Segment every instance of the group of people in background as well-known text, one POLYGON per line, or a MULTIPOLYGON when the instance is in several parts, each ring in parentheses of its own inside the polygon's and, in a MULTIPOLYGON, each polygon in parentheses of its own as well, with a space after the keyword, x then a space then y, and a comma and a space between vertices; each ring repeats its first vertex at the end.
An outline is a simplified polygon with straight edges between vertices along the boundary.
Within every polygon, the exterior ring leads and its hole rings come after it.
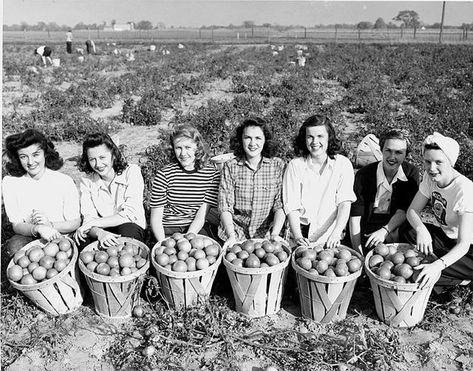
MULTIPOLYGON (((45 68, 48 64, 52 65, 53 63, 51 56, 52 54, 52 48, 46 45, 42 45, 33 51, 35 55, 39 55, 41 58, 41 62, 45 68)), ((68 30, 66 34, 66 54, 73 54, 73 37, 72 30, 68 30)), ((95 42, 90 39, 86 39, 85 44, 87 54, 96 54, 96 49, 95 42)))
MULTIPOLYGON (((277 146, 266 122, 260 118, 247 118, 235 130, 230 145, 235 157, 225 163, 220 171, 209 159, 209 150, 199 131, 190 125, 176 126, 168 139, 172 161, 157 172, 151 190, 149 225, 154 239, 159 242, 176 232, 190 232, 206 235, 218 240, 225 248, 245 239, 262 238, 290 241, 291 246, 320 244, 330 248, 347 243, 364 254, 381 242, 411 242, 424 254, 434 254, 439 258, 432 263, 419 265, 419 282, 424 285, 452 286, 473 278, 473 182, 453 169, 460 150, 457 141, 438 133, 428 136, 423 143, 424 173, 419 186, 419 171, 405 160, 410 150, 409 136, 401 130, 387 130, 380 139, 383 159, 355 172, 349 159, 341 154, 341 144, 329 117, 315 114, 304 121, 294 141, 295 158, 286 163, 275 155, 277 146), (419 215, 430 200, 438 226, 424 223, 419 215), (209 223, 207 216, 211 208, 218 208, 220 222, 218 226, 209 223)), ((71 234, 81 247, 96 239, 104 246, 116 245, 119 235, 145 241, 147 224, 143 202, 144 184, 140 168, 127 162, 117 146, 107 134, 99 133, 89 135, 84 139, 79 167, 84 174, 78 190, 70 177, 59 172, 63 162, 51 141, 38 131, 31 129, 9 136, 4 140, 9 161, 7 168, 9 174, 3 180, 4 208, 16 234, 5 245, 10 255, 35 238, 53 239, 62 234, 71 234)))

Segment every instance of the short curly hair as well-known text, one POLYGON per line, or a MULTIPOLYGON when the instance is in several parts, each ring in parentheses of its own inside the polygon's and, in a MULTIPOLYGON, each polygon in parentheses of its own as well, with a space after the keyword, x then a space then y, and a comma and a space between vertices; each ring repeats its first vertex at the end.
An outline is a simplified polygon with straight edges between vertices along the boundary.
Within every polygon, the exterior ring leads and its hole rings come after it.
POLYGON ((23 167, 19 158, 18 151, 19 150, 30 146, 36 144, 44 151, 45 161, 45 167, 52 170, 59 170, 63 165, 64 161, 60 156, 51 140, 38 130, 34 129, 28 129, 20 133, 13 134, 5 138, 5 142, 6 154, 9 160, 9 162, 5 165, 8 173, 13 176, 20 177, 24 175, 26 171, 23 167))
POLYGON ((199 170, 207 165, 209 160, 209 151, 208 147, 199 131, 194 126, 187 124, 182 124, 174 128, 174 130, 170 133, 169 138, 170 150, 169 148, 170 157, 172 161, 179 164, 179 161, 176 156, 174 150, 174 141, 179 138, 186 138, 190 139, 196 143, 197 149, 195 155, 195 169, 199 170))
POLYGON ((230 148, 233 152, 236 157, 240 159, 245 158, 245 154, 243 146, 243 135, 245 128, 250 127, 260 127, 264 135, 265 141, 262 152, 262 156, 266 157, 271 158, 275 156, 277 147, 275 143, 271 132, 268 127, 267 123, 261 118, 257 117, 253 117, 244 120, 235 130, 235 132, 230 141, 230 148))
POLYGON ((406 129, 401 129, 391 128, 381 133, 379 141, 379 143, 381 151, 383 151, 383 148, 387 140, 393 139, 402 140, 406 142, 406 155, 410 153, 411 148, 410 150, 411 145, 410 144, 409 133, 406 129))
POLYGON ((336 154, 340 153, 342 148, 341 141, 337 138, 335 130, 332 124, 327 116, 323 115, 313 115, 306 119, 300 128, 298 134, 295 139, 293 144, 294 148, 294 151, 297 156, 308 156, 310 152, 307 147, 306 140, 306 129, 309 127, 321 126, 325 126, 329 137, 328 142, 327 154, 332 160, 336 154))
POLYGON ((88 149, 97 147, 103 144, 110 150, 112 154, 113 164, 113 168, 115 172, 119 175, 126 169, 128 165, 126 160, 122 153, 118 147, 113 141, 109 135, 105 133, 93 133, 86 136, 83 143, 83 148, 81 158, 78 165, 79 170, 86 173, 86 174, 90 174, 95 172, 91 166, 88 157, 88 149))

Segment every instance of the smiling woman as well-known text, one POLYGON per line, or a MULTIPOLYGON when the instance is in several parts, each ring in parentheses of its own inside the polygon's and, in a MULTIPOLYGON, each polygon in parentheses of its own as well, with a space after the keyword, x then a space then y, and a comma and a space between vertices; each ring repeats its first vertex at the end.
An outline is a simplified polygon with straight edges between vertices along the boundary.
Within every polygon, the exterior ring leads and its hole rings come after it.
POLYGON ((159 242, 176 232, 191 232, 213 236, 212 228, 205 222, 209 207, 215 207, 217 202, 217 196, 220 174, 216 167, 208 162, 208 151, 200 133, 194 127, 187 125, 182 125, 175 128, 169 139, 173 162, 158 171, 153 182, 150 206, 151 210, 151 227, 155 238, 159 242))
POLYGON ((75 240, 83 245, 90 243, 89 238, 96 239, 104 246, 117 245, 119 236, 128 237, 144 241, 146 224, 143 202, 144 183, 140 168, 136 165, 128 165, 118 147, 106 133, 96 133, 87 136, 83 144, 83 151, 79 166, 80 170, 89 175, 81 179, 80 188, 81 213, 83 218, 83 222, 80 228, 75 232, 75 240))
POLYGON ((10 256, 36 237, 40 237, 46 240, 52 240, 75 230, 80 225, 79 204, 78 192, 71 177, 57 171, 62 167, 63 161, 55 149, 53 143, 41 133, 33 129, 29 129, 21 133, 12 135, 5 139, 6 154, 9 160, 6 167, 9 174, 3 180, 3 196, 6 212, 16 234, 6 244, 6 251, 10 256))
POLYGON ((285 221, 281 195, 284 164, 283 160, 274 156, 275 146, 270 132, 265 121, 259 118, 251 118, 243 121, 236 129, 230 145, 236 157, 224 163, 219 191, 219 210, 221 214, 221 227, 218 232, 221 239, 226 240, 224 247, 231 246, 237 241, 254 238, 271 238, 278 239, 285 221))

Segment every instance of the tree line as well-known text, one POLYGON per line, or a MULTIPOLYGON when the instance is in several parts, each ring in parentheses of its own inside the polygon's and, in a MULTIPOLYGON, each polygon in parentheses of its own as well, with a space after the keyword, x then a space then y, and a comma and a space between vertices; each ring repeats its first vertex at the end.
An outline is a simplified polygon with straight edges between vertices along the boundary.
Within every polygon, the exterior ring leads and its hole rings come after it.
MULTIPOLYGON (((314 25, 316 28, 377 29, 411 28, 416 29, 422 27, 434 29, 438 29, 442 26, 439 21, 429 25, 421 21, 418 13, 412 10, 402 10, 387 23, 384 19, 380 17, 376 19, 374 23, 369 21, 362 21, 356 24, 342 24, 314 25)), ((81 22, 72 27, 68 25, 59 25, 54 22, 44 23, 46 22, 39 22, 35 25, 30 25, 24 21, 20 24, 8 25, 3 25, 3 31, 59 31, 96 29, 101 30, 108 26, 106 21, 102 23, 85 24, 81 22)), ((259 27, 275 29, 279 31, 285 31, 294 28, 306 28, 306 26, 298 25, 283 25, 267 23, 258 24, 251 20, 246 20, 240 25, 202 25, 200 29, 208 29, 225 28, 229 29, 240 28, 254 28, 259 27)), ((166 29, 166 25, 162 22, 153 23, 147 20, 142 20, 138 22, 125 22, 134 24, 134 29, 139 30, 166 29)), ((448 26, 444 25, 444 28, 460 28, 469 30, 473 30, 473 22, 454 26, 448 26)), ((116 20, 111 20, 110 25, 112 26, 116 24, 116 20)), ((176 26, 170 26, 171 29, 176 26)), ((182 29, 187 27, 178 27, 182 29)))

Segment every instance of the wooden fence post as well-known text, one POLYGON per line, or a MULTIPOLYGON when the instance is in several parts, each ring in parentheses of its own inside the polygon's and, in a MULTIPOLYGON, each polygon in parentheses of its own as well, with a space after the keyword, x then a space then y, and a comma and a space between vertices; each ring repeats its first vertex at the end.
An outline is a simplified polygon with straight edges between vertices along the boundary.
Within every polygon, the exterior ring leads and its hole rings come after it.
POLYGON ((254 38, 254 26, 252 26, 252 28, 251 37, 254 38))
POLYGON ((307 29, 308 28, 304 27, 304 39, 308 38, 307 37, 307 29))
POLYGON ((336 24, 335 27, 335 43, 337 43, 338 39, 338 34, 337 36, 338 32, 338 28, 336 24))

